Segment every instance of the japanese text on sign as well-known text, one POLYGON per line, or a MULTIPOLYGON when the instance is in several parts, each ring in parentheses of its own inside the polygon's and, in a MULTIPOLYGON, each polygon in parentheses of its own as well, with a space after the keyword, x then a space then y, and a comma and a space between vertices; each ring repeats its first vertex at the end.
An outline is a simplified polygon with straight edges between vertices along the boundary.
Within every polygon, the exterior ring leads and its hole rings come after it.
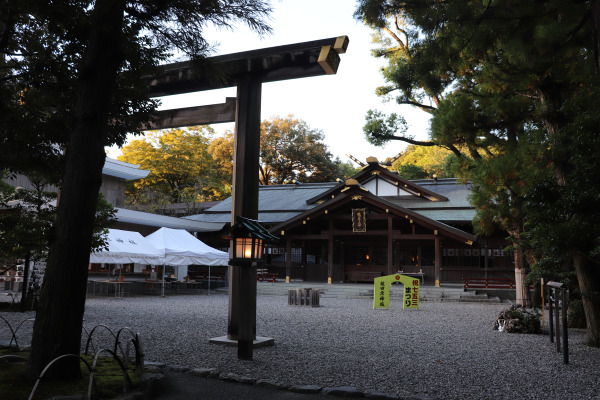
POLYGON ((375 278, 373 309, 382 308, 389 309, 390 291, 390 285, 397 282, 404 285, 403 298, 403 309, 409 308, 418 309, 419 307, 419 302, 420 280, 410 277, 398 274, 397 274, 375 278))

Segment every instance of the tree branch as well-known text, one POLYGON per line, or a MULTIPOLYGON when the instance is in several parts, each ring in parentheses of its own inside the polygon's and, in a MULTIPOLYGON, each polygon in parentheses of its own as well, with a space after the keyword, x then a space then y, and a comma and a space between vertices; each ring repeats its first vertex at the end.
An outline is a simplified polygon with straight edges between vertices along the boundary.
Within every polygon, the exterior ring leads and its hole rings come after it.
POLYGON ((391 30, 387 27, 383 27, 382 29, 386 32, 398 43, 399 43, 400 47, 404 49, 406 48, 406 44, 391 30))
POLYGON ((438 108, 435 108, 437 107, 427 105, 411 100, 401 100, 397 102, 400 104, 405 104, 415 106, 421 109, 426 112, 430 113, 438 108))
POLYGON ((421 141, 413 139, 408 137, 400 136, 392 136, 387 139, 392 140, 396 140, 405 142, 413 145, 429 147, 432 146, 436 146, 440 147, 445 148, 453 152, 457 157, 461 157, 464 155, 452 144, 448 145, 437 142, 432 140, 428 141, 421 141))

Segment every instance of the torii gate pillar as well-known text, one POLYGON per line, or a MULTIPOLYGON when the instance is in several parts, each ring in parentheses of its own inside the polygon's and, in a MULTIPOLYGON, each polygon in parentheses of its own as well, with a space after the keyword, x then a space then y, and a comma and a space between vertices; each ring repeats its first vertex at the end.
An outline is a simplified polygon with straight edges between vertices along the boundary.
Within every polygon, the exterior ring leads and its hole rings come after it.
MULTIPOLYGON (((258 220, 258 207, 260 131, 260 120, 262 79, 259 74, 247 73, 239 78, 237 88, 236 123, 235 138, 231 225, 235 224, 237 216, 258 220)), ((237 340, 238 346, 238 358, 245 359, 252 359, 254 340, 256 336, 256 266, 239 266, 231 265, 229 269, 229 307, 227 336, 229 340, 237 340)))

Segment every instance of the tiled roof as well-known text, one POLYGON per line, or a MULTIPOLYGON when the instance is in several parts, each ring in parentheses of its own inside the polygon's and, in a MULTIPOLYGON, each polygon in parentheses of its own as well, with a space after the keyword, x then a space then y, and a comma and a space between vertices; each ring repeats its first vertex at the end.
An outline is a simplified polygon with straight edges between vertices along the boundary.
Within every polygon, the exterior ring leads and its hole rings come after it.
POLYGON ((139 165, 131 164, 107 157, 106 158, 105 163, 103 167, 102 173, 106 175, 115 177, 120 178, 126 180, 135 180, 139 179, 146 178, 150 171, 148 170, 141 170, 139 165))
MULTIPOLYGON (((315 206, 307 204, 307 200, 329 189, 338 184, 334 182, 332 183, 317 183, 274 185, 267 185, 259 187, 259 213, 258 220, 262 223, 279 223, 287 220, 315 206)), ((230 222, 231 218, 230 213, 231 212, 232 198, 230 197, 217 205, 209 209, 205 213, 184 217, 184 218, 198 221, 213 222, 230 222)))
MULTIPOLYGON (((431 201, 425 198, 402 196, 382 196, 383 199, 397 205, 414 211, 434 220, 445 222, 456 222, 471 221, 475 215, 475 211, 468 201, 470 190, 470 184, 458 183, 458 179, 441 179, 437 180, 414 180, 410 182, 430 191, 444 196, 448 201, 431 201)), ((262 223, 271 224, 284 222, 314 207, 318 204, 307 204, 307 200, 313 199, 337 186, 338 182, 320 183, 274 185, 260 186, 259 191, 259 211, 258 220, 262 223)), ((184 218, 196 221, 230 223, 231 197, 201 214, 190 216, 184 218)))

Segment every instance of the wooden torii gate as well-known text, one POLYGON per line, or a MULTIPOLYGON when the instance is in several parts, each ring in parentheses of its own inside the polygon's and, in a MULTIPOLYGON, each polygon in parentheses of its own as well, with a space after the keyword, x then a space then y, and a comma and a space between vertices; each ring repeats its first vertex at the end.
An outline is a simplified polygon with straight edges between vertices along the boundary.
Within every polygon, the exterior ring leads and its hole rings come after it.
MULTIPOLYGON (((331 38, 230 54, 208 58, 201 62, 181 62, 162 66, 156 75, 148 79, 151 98, 237 86, 237 98, 226 98, 226 103, 161 111, 151 126, 152 129, 159 129, 235 121, 235 139, 233 185, 231 222, 233 226, 237 216, 258 220, 258 205, 261 89, 263 83, 331 74, 336 74, 340 63, 340 54, 346 51, 349 41, 347 36, 331 38)), ((239 359, 252 359, 254 344, 256 337, 256 268, 230 266, 229 281, 229 305, 227 341, 237 342, 239 359)), ((274 339, 264 338, 272 343, 274 339)))

